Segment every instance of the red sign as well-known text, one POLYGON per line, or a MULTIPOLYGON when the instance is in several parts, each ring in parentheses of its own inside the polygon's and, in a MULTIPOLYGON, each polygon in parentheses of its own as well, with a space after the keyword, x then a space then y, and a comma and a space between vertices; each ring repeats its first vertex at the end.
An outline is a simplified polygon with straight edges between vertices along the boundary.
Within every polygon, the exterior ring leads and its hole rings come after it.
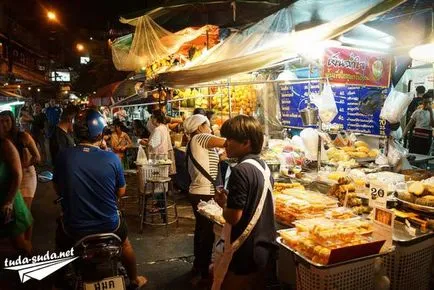
POLYGON ((391 70, 391 59, 390 55, 374 52, 363 51, 350 48, 336 47, 332 47, 325 50, 323 76, 329 79, 330 83, 337 83, 351 85, 383 87, 389 87, 391 70))

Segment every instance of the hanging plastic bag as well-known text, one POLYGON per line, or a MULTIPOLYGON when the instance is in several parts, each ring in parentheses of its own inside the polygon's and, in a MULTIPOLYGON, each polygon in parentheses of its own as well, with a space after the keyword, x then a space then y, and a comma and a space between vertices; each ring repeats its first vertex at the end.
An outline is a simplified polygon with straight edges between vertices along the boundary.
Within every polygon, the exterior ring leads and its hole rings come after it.
POLYGON ((408 150, 401 145, 398 141, 394 140, 389 142, 388 153, 387 157, 389 165, 394 166, 395 166, 400 162, 402 158, 406 158, 408 155, 408 150))
POLYGON ((388 121, 389 123, 394 124, 400 122, 413 98, 408 94, 403 93, 396 90, 392 89, 386 99, 380 114, 380 117, 388 121))
POLYGON ((139 146, 136 161, 137 164, 147 164, 147 157, 145 151, 142 146, 139 146))
POLYGON ((326 124, 328 124, 335 118, 338 113, 338 111, 335 100, 331 85, 327 79, 321 94, 317 95, 313 94, 311 97, 312 102, 318 107, 320 120, 326 124))

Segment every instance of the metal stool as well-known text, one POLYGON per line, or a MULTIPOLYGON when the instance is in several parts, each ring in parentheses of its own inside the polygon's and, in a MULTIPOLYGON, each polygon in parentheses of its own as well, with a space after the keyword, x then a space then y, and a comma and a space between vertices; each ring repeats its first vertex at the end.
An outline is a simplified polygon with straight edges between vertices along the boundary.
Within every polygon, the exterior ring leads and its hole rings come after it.
POLYGON ((160 226, 165 224, 166 228, 166 233, 168 236, 168 225, 176 223, 178 227, 178 215, 176 201, 168 199, 169 192, 171 187, 170 184, 172 182, 170 177, 154 177, 146 179, 145 192, 141 197, 141 207, 140 205, 141 212, 140 233, 144 232, 143 231, 143 224, 160 226), (160 196, 157 196, 155 190, 157 186, 164 189, 160 196), (150 194, 146 194, 146 189, 148 185, 151 185, 152 190, 150 194), (160 216, 163 222, 154 222, 154 217, 160 216), (174 209, 174 217, 170 216, 168 210, 172 208, 174 209), (148 202, 150 199, 152 201, 150 209, 148 202), (149 222, 149 218, 151 219, 149 222))

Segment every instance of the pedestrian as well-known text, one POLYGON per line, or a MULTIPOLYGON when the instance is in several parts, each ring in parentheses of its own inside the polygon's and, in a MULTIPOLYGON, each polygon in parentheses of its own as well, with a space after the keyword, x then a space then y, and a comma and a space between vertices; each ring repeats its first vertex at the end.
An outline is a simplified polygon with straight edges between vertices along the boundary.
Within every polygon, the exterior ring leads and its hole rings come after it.
POLYGON ((270 171, 264 162, 259 157, 264 142, 264 134, 262 126, 255 118, 244 115, 240 115, 226 121, 221 129, 222 136, 226 138, 225 148, 228 158, 238 158, 238 164, 234 167, 228 181, 227 190, 219 190, 216 194, 216 200, 223 208, 223 217, 227 220, 223 230, 225 243, 224 249, 221 255, 218 255, 214 265, 214 278, 213 289, 266 289, 265 278, 275 262, 277 249, 272 192, 272 181, 270 171))
POLYGON ((58 125, 57 125, 53 134, 50 138, 50 153, 53 159, 53 165, 58 153, 62 150, 66 148, 75 147, 75 142, 72 134, 73 132, 73 121, 76 114, 76 109, 73 107, 67 107, 62 113, 60 121, 58 125))
MULTIPOLYGON (((409 123, 414 112, 419 106, 422 102, 423 96, 426 92, 426 88, 423 86, 418 86, 417 88, 416 86, 416 91, 413 99, 411 103, 409 104, 406 115, 406 124, 408 124, 409 123)), ((407 147, 407 144, 408 140, 412 140, 411 139, 412 132, 408 132, 410 133, 408 137, 408 139, 406 135, 404 141, 404 146, 407 147)))
POLYGON ((169 175, 176 174, 176 167, 173 148, 168 127, 165 122, 166 120, 166 116, 163 111, 159 110, 154 110, 151 119, 153 130, 149 138, 148 143, 148 153, 156 155, 165 155, 168 159, 172 161, 169 171, 169 175))
POLYGON ((30 240, 25 238, 30 236, 31 227, 33 220, 30 212, 19 190, 22 178, 22 168, 19 154, 15 146, 9 139, 9 121, 5 118, 0 118, 0 204, 1 208, 0 228, 0 238, 9 238, 17 251, 22 252, 26 255, 30 255, 32 251, 32 245, 30 240))
POLYGON ((122 122, 118 120, 115 120, 114 124, 114 131, 111 136, 111 144, 113 152, 118 156, 122 163, 124 170, 128 168, 126 161, 125 154, 127 149, 132 146, 132 142, 130 138, 127 133, 122 130, 124 126, 122 122))
POLYGON ((194 246, 194 260, 192 272, 194 276, 192 282, 195 285, 206 283, 210 281, 209 276, 209 267, 211 263, 212 250, 214 241, 213 223, 207 218, 197 212, 199 202, 204 201, 206 202, 214 198, 215 192, 215 187, 222 182, 218 180, 219 156, 216 148, 223 148, 226 139, 212 136, 209 120, 204 115, 198 114, 191 116, 184 121, 184 129, 190 138, 190 142, 187 145, 187 166, 191 182, 189 186, 189 200, 192 206, 195 217, 194 246))
POLYGON ((54 132, 56 127, 60 120, 62 109, 57 105, 55 100, 51 99, 49 103, 48 107, 46 107, 45 112, 48 122, 48 137, 49 139, 54 132))
POLYGON ((409 146, 409 152, 418 154, 427 155, 429 154, 431 148, 432 136, 432 130, 434 126, 434 119, 432 107, 433 91, 434 90, 430 90, 426 93, 425 93, 422 99, 422 108, 414 111, 409 122, 405 128, 403 135, 406 136, 408 132, 413 132, 412 138, 410 139, 409 146))
POLYGON ((31 125, 33 121, 33 118, 29 111, 29 109, 25 106, 23 106, 20 111, 20 119, 19 117, 20 130, 24 132, 30 133, 31 129, 31 125))
POLYGON ((35 167, 40 161, 40 155, 35 142, 29 133, 19 131, 16 125, 15 119, 11 111, 0 112, 0 121, 2 121, 5 127, 7 138, 14 143, 19 153, 23 172, 20 188, 21 193, 30 211, 32 203, 36 191, 37 179, 35 167))
POLYGON ((34 104, 33 112, 34 110, 33 120, 31 128, 31 132, 32 136, 35 141, 41 155, 41 161, 46 162, 47 160, 46 148, 45 143, 45 132, 47 124, 47 120, 46 115, 42 112, 42 108, 41 105, 36 103, 37 104, 34 104))
MULTIPOLYGON (((128 231, 125 218, 118 210, 117 200, 126 194, 126 184, 124 174, 119 158, 112 152, 101 150, 100 146, 103 140, 103 131, 106 124, 102 115, 95 110, 88 109, 77 113, 74 124, 74 131, 79 144, 75 147, 67 148, 59 153, 56 161, 53 181, 57 193, 62 197, 61 204, 63 214, 56 230, 56 246, 61 250, 69 249, 79 240, 87 235, 103 233, 114 233, 122 240, 122 262, 126 269, 130 280, 137 288, 143 286, 148 281, 145 277, 137 275, 137 265, 135 253, 128 238, 128 231)), ((60 283, 56 278, 56 286, 60 283)))

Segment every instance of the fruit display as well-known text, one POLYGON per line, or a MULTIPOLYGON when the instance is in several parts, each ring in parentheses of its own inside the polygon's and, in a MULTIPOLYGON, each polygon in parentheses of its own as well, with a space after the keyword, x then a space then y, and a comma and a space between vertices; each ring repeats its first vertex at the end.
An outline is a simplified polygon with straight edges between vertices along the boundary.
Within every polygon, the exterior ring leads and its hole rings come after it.
POLYGON ((192 88, 194 89, 186 88, 188 89, 184 89, 176 90, 174 94, 174 100, 181 100, 181 106, 183 107, 196 108, 201 107, 199 108, 207 109, 209 108, 208 99, 208 88, 198 88, 200 89, 192 88))
POLYGON ((255 88, 251 85, 243 85, 241 86, 231 86, 229 90, 227 87, 220 87, 216 88, 214 92, 214 96, 211 97, 210 102, 211 108, 215 111, 220 111, 224 114, 228 114, 231 107, 232 113, 236 114, 240 114, 251 115, 256 109, 257 101, 257 97, 255 88), (231 100, 231 106, 228 105, 231 100), (230 100, 229 95, 231 98, 230 100))
POLYGON ((315 263, 325 265, 329 263, 329 258, 332 250, 345 247, 363 244, 371 242, 372 223, 363 219, 335 220, 330 220, 323 218, 317 218, 313 219, 303 220, 295 222, 296 230, 291 229, 280 231, 280 235, 284 244, 295 250, 315 263))

